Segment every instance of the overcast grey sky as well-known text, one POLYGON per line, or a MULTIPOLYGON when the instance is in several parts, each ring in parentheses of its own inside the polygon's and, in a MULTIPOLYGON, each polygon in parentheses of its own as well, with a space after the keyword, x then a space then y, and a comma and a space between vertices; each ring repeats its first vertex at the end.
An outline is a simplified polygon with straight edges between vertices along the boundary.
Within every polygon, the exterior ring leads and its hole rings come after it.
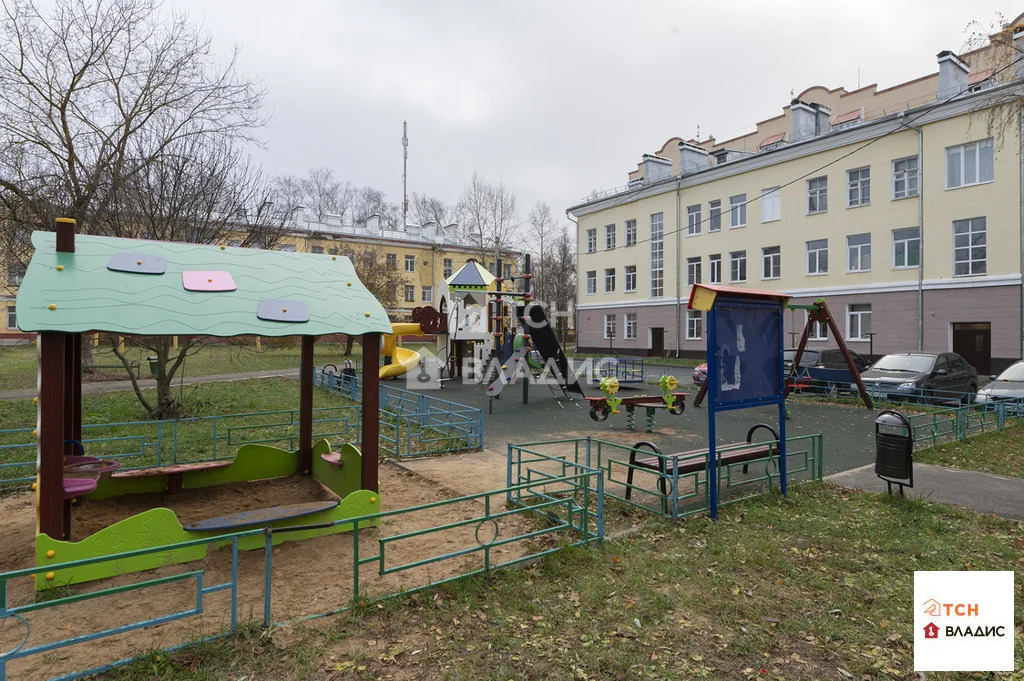
POLYGON ((302 174, 312 166, 330 166, 342 180, 383 189, 393 203, 401 201, 401 126, 404 118, 410 125, 409 189, 455 202, 474 168, 491 180, 502 179, 517 192, 523 218, 536 200, 549 201, 557 218, 592 189, 620 186, 643 153, 656 151, 670 136, 714 135, 720 140, 753 130, 754 122, 778 114, 791 96, 812 85, 853 88, 873 82, 885 87, 937 71, 935 54, 944 49, 964 50, 970 20, 993 24, 999 11, 1010 21, 1024 8, 990 0, 909 2, 866 0, 854 3, 754 2, 727 0, 719 3, 546 1, 314 2, 172 0, 206 25, 220 47, 242 46, 240 71, 265 80, 272 123, 264 132, 267 148, 254 154, 268 172, 302 174))

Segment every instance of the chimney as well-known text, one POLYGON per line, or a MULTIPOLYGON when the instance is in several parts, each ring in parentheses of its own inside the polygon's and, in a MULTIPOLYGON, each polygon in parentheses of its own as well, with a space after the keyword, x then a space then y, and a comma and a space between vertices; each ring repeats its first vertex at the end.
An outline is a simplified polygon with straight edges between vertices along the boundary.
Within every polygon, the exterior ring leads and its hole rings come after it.
POLYGON ((642 158, 643 174, 643 179, 644 183, 650 183, 665 179, 671 176, 672 162, 668 159, 654 155, 648 154, 644 154, 642 158))
POLYGON ((790 105, 792 120, 792 128, 791 141, 797 142, 814 137, 816 126, 816 110, 809 104, 794 98, 790 105))
POLYGON ((941 52, 937 55, 939 67, 939 72, 937 94, 937 101, 944 101, 962 92, 966 91, 968 83, 969 67, 952 52, 947 50, 941 52))
POLYGON ((684 175, 708 168, 708 151, 698 146, 684 142, 679 142, 680 166, 680 175, 684 175))
POLYGON ((815 135, 819 135, 824 133, 830 131, 831 127, 830 123, 831 115, 831 110, 826 106, 819 104, 812 104, 811 106, 816 108, 815 125, 815 135))

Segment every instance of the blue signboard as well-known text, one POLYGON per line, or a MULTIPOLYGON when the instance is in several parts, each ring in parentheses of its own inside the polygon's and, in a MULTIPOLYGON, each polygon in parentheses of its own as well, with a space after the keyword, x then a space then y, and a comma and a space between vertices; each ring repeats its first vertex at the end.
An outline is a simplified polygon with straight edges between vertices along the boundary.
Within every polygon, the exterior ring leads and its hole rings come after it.
POLYGON ((764 303, 744 300, 728 301, 716 301, 709 323, 714 325, 715 349, 709 348, 709 356, 716 364, 716 390, 710 392, 711 402, 717 407, 735 407, 775 402, 783 397, 781 325, 781 306, 777 303, 764 303))

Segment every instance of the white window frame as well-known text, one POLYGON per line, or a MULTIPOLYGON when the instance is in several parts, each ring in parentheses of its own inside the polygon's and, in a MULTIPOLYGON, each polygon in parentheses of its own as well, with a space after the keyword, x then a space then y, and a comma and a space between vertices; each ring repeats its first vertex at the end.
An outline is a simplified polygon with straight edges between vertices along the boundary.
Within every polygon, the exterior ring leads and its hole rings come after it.
POLYGON ((443 258, 443 277, 447 278, 451 276, 453 272, 453 258, 443 258))
POLYGON ((6 305, 6 328, 9 330, 17 330, 18 328, 17 323, 16 304, 6 305))
POLYGON ((871 233, 859 233, 861 234, 848 235, 846 238, 847 245, 846 260, 847 273, 867 272, 871 271, 871 233), (851 244, 851 239, 863 236, 867 236, 868 240, 866 244, 851 244), (858 269, 851 268, 851 261, 850 256, 856 248, 857 256, 857 263, 858 269), (865 248, 868 262, 867 268, 863 267, 865 255, 865 248))
POLYGON ((651 287, 651 298, 664 296, 664 215, 662 211, 650 215, 651 227, 651 287))
POLYGON ((637 340, 637 313, 624 313, 624 340, 637 340))
POLYGON ((846 204, 848 208, 855 208, 870 205, 871 200, 871 188, 870 165, 852 169, 847 171, 847 183, 846 204), (852 198, 853 189, 856 188, 857 197, 856 201, 852 198), (853 179, 856 172, 857 178, 853 179), (861 174, 866 172, 866 176, 861 174))
POLYGON ((614 293, 615 290, 616 268, 605 268, 604 273, 604 293, 614 293))
POLYGON ((421 294, 421 298, 422 302, 430 303, 433 302, 432 294, 433 290, 431 286, 422 286, 421 294))
POLYGON ((699 310, 687 310, 686 325, 686 340, 703 340, 703 313, 699 310))
POLYGON ((713 254, 709 256, 709 284, 722 284, 722 258, 721 254, 713 254))
POLYGON ((766 247, 762 247, 762 280, 771 280, 781 278, 781 246, 770 246, 766 247))
POLYGON ((920 169, 917 155, 892 160, 892 196, 893 200, 918 197, 920 189, 920 169), (914 166, 912 170, 897 170, 898 164, 906 164, 913 161, 914 166), (898 189, 901 182, 903 186, 903 190, 898 189))
POLYGON ((916 226, 904 228, 897 228, 892 230, 891 246, 891 265, 892 269, 918 269, 921 256, 921 250, 920 229, 916 226), (916 242, 918 264, 908 264, 909 259, 910 245, 916 242), (898 246, 902 246, 904 261, 902 265, 897 262, 897 258, 898 246), (898 238, 897 233, 905 233, 911 230, 915 231, 917 236, 909 237, 902 235, 898 238))
POLYGON ((746 194, 735 195, 730 197, 730 229, 742 228, 746 226, 746 194))
POLYGON ((762 223, 772 222, 781 220, 781 187, 762 189, 761 203, 762 211, 762 223))
POLYGON ((697 204, 687 207, 687 215, 686 232, 687 236, 698 236, 701 232, 701 204, 697 204))
POLYGON ((613 223, 605 226, 605 250, 613 250, 616 246, 616 224, 613 223))
POLYGON ((324 250, 323 246, 319 245, 312 245, 310 251, 313 254, 323 254, 324 250))
POLYGON ((591 228, 586 230, 586 253, 594 253, 597 249, 597 228, 591 228))
POLYGON ((747 281, 747 266, 746 249, 739 251, 734 251, 729 253, 730 275, 729 283, 741 283, 747 281), (742 264, 742 277, 737 277, 739 266, 735 267, 733 266, 742 264))
POLYGON ((994 181, 994 151, 993 138, 988 138, 960 145, 955 145, 946 148, 945 161, 946 168, 945 177, 945 188, 949 190, 989 183, 994 181), (989 166, 992 171, 992 177, 981 179, 981 156, 984 149, 992 157, 989 166), (950 184, 951 158, 951 152, 957 152, 958 162, 957 172, 959 184, 950 184), (969 154, 973 156, 975 177, 973 182, 966 182, 967 158, 969 154))
POLYGON ((828 178, 826 175, 806 180, 807 196, 807 215, 814 215, 828 212, 828 178), (816 183, 820 181, 824 182, 824 186, 820 187, 816 186, 812 187, 812 183, 816 183), (812 201, 815 201, 816 209, 812 210, 812 201))
POLYGON ((636 219, 625 220, 625 246, 632 246, 637 244, 637 234, 636 219))
POLYGON ((977 217, 953 221, 953 277, 967 277, 987 274, 987 220, 985 216, 977 217), (957 236, 967 236, 966 246, 957 246, 957 236), (963 273, 957 273, 957 264, 966 264, 968 271, 963 273), (966 226, 967 231, 960 234, 957 233, 958 224, 966 226), (978 244, 973 243, 976 235, 982 235, 982 243, 978 244), (985 253, 980 257, 976 257, 978 251, 985 253), (980 228, 975 226, 980 223, 980 228), (966 254, 966 259, 961 258, 966 254))
POLYGON ((597 270, 592 271, 587 271, 585 275, 586 289, 586 295, 595 295, 597 292, 597 270))
POLYGON ((716 232, 721 230, 722 222, 721 216, 722 212, 721 200, 713 200, 708 203, 709 215, 708 232, 716 232))
POLYGON ((20 286, 23 282, 27 269, 20 261, 10 261, 7 265, 7 273, 6 282, 8 286, 20 286))
POLYGON ((298 247, 294 244, 281 244, 277 246, 276 250, 280 252, 296 252, 298 247))
MULTIPOLYGON (((808 332, 808 341, 828 341, 828 326, 827 322, 817 322, 810 326, 808 332)), ((804 310, 805 327, 809 320, 809 311, 804 310)))
POLYGON ((624 292, 636 292, 637 288, 636 286, 637 280, 637 267, 634 265, 624 266, 624 292))
POLYGON ((415 299, 416 288, 415 285, 407 284, 404 287, 404 302, 416 302, 415 299))
POLYGON ((864 335, 863 317, 866 315, 869 321, 868 324, 869 329, 866 333, 870 333, 871 322, 870 321, 872 312, 870 303, 851 303, 847 304, 846 315, 846 340, 850 342, 865 342, 870 340, 870 336, 864 335), (857 317, 857 328, 858 336, 851 335, 852 320, 855 314, 857 317), (867 310, 854 310, 853 307, 867 307, 867 310))
POLYGON ((404 264, 405 272, 409 272, 411 273, 415 272, 416 259, 416 255, 405 255, 404 260, 404 264))
POLYGON ((686 260, 686 281, 688 286, 691 286, 702 283, 702 258, 698 256, 696 257, 688 257, 686 260))
POLYGON ((808 276, 822 276, 828 274, 828 238, 824 239, 817 239, 805 242, 805 274, 808 276), (819 244, 824 241, 824 247, 818 247, 812 248, 812 244, 819 244), (812 254, 815 266, 812 272, 811 266, 812 254), (822 252, 824 255, 824 267, 822 267, 822 252))
POLYGON ((616 331, 616 315, 613 313, 604 315, 604 327, 603 331, 605 340, 614 340, 616 331))

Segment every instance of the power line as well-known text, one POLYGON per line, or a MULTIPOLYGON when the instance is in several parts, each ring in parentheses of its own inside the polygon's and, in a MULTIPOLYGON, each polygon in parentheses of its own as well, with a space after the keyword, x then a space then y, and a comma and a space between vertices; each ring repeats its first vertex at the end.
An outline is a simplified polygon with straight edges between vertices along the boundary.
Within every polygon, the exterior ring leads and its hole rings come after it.
MULTIPOLYGON (((730 206, 729 212, 741 206, 745 207, 762 199, 767 195, 779 192, 783 189, 809 177, 817 174, 897 132, 902 132, 904 128, 911 127, 913 123, 934 110, 969 92, 972 85, 967 87, 944 100, 938 102, 916 114, 909 122, 901 122, 900 126, 871 140, 833 160, 822 165, 779 186, 734 206, 730 206)), ((1022 56, 993 72, 989 77, 994 79, 997 75, 1009 68, 1013 67, 1024 60, 1024 53, 1022 56)), ((662 234, 662 240, 668 236, 681 233, 685 227, 681 226, 677 229, 673 229, 662 234)), ((627 196, 623 196, 620 200, 608 207, 613 208, 633 200, 627 196)), ((652 241, 652 236, 633 242, 639 244, 652 241)), ((702 225, 710 221, 711 215, 695 224, 702 225)), ((577 256, 589 254, 585 251, 578 251, 577 256)))

